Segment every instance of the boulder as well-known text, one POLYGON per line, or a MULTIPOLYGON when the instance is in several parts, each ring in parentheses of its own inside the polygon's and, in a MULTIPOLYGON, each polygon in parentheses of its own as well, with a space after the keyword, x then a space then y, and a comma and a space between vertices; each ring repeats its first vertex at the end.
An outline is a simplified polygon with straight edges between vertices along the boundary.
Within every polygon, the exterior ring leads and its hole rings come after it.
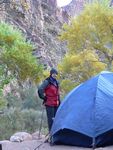
POLYGON ((45 135, 43 135, 40 133, 38 132, 40 131, 37 131, 32 134, 32 139, 35 140, 44 139, 45 137, 45 135))
POLYGON ((32 140, 32 137, 29 133, 25 132, 18 132, 16 133, 10 137, 10 141, 13 142, 20 142, 25 141, 32 140))

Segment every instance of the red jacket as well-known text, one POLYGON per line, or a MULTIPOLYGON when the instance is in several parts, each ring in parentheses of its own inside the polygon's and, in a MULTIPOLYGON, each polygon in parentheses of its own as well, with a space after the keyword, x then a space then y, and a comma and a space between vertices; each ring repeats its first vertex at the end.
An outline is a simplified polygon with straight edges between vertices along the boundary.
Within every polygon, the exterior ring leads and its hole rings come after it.
POLYGON ((44 104, 47 106, 59 106, 60 102, 59 89, 59 84, 57 80, 50 77, 49 77, 45 80, 44 80, 40 87, 38 89, 38 93, 40 98, 44 100, 44 104))
POLYGON ((45 92, 46 98, 45 105, 50 106, 58 106, 60 104, 59 95, 59 87, 52 84, 50 84, 46 87, 45 92))

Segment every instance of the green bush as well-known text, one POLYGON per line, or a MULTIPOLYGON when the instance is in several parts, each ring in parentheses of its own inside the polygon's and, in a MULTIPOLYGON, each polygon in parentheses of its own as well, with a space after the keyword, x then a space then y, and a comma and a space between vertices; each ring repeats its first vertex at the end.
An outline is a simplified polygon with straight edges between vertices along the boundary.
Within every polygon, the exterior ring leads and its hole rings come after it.
MULTIPOLYGON (((40 129, 41 121, 41 119, 43 119, 42 126, 42 133, 46 134, 48 130, 47 126, 47 122, 45 110, 44 111, 43 118, 41 118, 42 116, 42 100, 38 98, 37 93, 36 95, 37 89, 35 86, 30 86, 32 87, 25 87, 23 90, 19 88, 20 89, 16 89, 16 92, 18 92, 22 94, 23 95, 23 99, 22 101, 21 97, 15 96, 15 92, 14 93, 12 92, 8 94, 5 98, 7 101, 8 107, 4 109, 4 114, 1 114, 0 117, 0 140, 9 139, 11 135, 12 135, 16 132, 24 131, 30 133, 32 133, 40 129)), ((15 89, 13 90, 15 91, 15 89)))
MULTIPOLYGON (((0 59, 1 63, 0 66, 4 65, 4 75, 6 72, 6 70, 10 72, 17 80, 26 81, 24 80, 29 79, 33 81, 37 82, 40 80, 40 76, 41 76, 43 70, 42 66, 38 61, 32 54, 34 47, 31 42, 28 41, 27 42, 25 37, 21 31, 15 27, 9 24, 5 23, 0 23, 0 59)), ((8 74, 7 75, 8 77, 8 74)))
MULTIPOLYGON (((15 132, 25 131, 29 133, 32 133, 38 130, 39 130, 41 121, 41 114, 43 114, 39 111, 38 111, 31 109, 29 110, 25 109, 27 110, 22 110, 15 108, 11 108, 10 110, 6 110, 6 112, 2 115, 0 115, 0 140, 2 140, 9 139, 11 135, 12 136, 15 132)), ((42 132, 47 133, 47 123, 45 115, 45 114, 44 112, 42 127, 42 132)))

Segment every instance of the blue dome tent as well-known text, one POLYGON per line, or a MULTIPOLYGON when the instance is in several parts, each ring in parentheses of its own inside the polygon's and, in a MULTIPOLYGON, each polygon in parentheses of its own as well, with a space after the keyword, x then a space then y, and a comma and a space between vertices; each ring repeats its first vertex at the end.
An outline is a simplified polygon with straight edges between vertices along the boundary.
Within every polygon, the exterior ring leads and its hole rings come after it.
POLYGON ((97 147, 111 145, 113 144, 113 73, 109 72, 102 72, 96 76, 93 77, 72 90, 66 97, 60 106, 55 117, 51 132, 52 142, 54 144, 62 144, 79 146, 86 147, 97 147))

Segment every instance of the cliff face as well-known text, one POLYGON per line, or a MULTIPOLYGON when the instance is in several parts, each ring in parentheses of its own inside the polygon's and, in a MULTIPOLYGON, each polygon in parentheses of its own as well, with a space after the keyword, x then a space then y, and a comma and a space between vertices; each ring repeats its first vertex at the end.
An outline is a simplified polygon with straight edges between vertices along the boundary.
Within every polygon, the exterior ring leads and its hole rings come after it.
POLYGON ((0 5, 0 21, 2 20, 6 22, 8 22, 18 27, 25 35, 27 39, 32 41, 34 44, 36 48, 33 52, 33 53, 36 57, 40 59, 40 63, 41 62, 47 66, 53 67, 56 66, 63 56, 66 51, 65 45, 59 41, 57 37, 61 29, 63 23, 61 9, 57 7, 56 0, 1 0, 0 5))
MULTIPOLYGON (((68 20, 65 20, 65 14, 68 14, 66 16, 68 16, 68 18, 73 17, 79 15, 84 8, 84 6, 86 2, 89 2, 93 0, 89 0, 89 1, 88 0, 72 0, 69 5, 62 7, 63 17, 65 21, 68 22, 68 20)), ((67 17, 66 18, 67 19, 67 17)))
POLYGON ((60 8, 57 7, 57 3, 56 0, 0 0, 0 21, 4 20, 2 21, 8 22, 13 25, 18 27, 24 34, 26 36, 27 40, 31 40, 34 44, 36 48, 33 52, 34 55, 38 58, 39 58, 40 62, 47 66, 53 67, 57 65, 58 63, 63 57, 67 50, 65 44, 60 42, 58 39, 58 34, 60 33, 62 26, 63 23, 66 22, 68 23, 71 16, 72 17, 78 15, 83 10, 84 6, 84 5, 87 0, 72 0, 70 4, 64 7, 60 8))

